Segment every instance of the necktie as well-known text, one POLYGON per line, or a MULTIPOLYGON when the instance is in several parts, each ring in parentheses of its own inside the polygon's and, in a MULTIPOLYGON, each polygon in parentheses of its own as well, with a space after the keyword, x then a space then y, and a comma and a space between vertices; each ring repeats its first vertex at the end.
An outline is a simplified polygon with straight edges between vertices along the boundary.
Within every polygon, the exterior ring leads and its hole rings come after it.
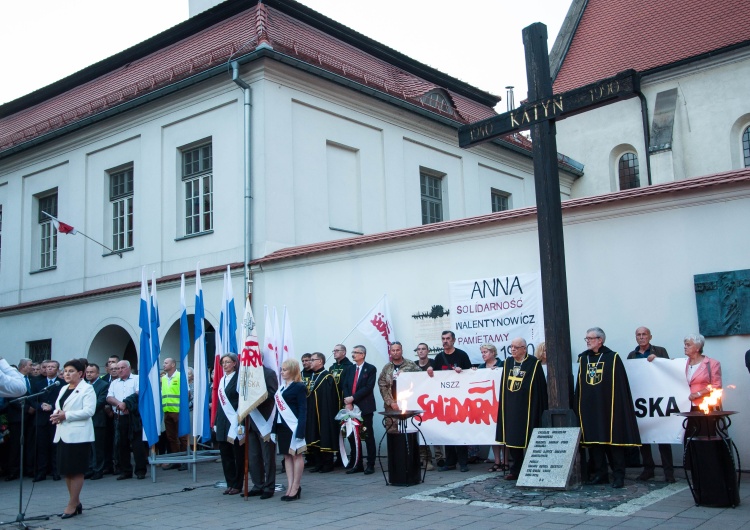
POLYGON ((30 392, 30 385, 29 381, 28 376, 24 376, 25 380, 26 390, 27 388, 27 393, 30 392))
POLYGON ((357 384, 359 373, 359 367, 358 365, 355 372, 355 376, 352 389, 352 393, 353 395, 356 391, 357 384))

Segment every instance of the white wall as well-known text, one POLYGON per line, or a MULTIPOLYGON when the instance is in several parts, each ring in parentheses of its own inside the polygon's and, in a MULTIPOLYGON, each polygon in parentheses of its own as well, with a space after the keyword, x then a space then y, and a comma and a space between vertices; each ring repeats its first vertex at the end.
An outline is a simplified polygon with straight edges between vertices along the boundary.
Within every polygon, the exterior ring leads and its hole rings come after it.
MULTIPOLYGON (((741 129, 750 125, 750 102, 746 96, 747 83, 750 78, 750 49, 731 53, 646 77, 642 80, 642 89, 648 104, 648 127, 651 131, 656 95, 672 88, 678 89, 674 126, 672 150, 652 155, 652 182, 656 184, 722 172, 741 167, 741 129)), ((576 181, 573 187, 573 197, 596 195, 619 189, 616 174, 617 153, 625 146, 632 147, 638 153, 641 186, 647 185, 646 148, 641 117, 641 104, 637 97, 561 120, 557 124, 557 142, 558 150, 585 165, 585 175, 576 181)))
MULTIPOLYGON (((747 239, 745 226, 750 226, 750 186, 704 190, 700 193, 673 193, 654 199, 620 201, 594 207, 567 210, 564 215, 571 340, 574 355, 586 349, 582 339, 587 328, 600 325, 607 334, 607 346, 625 355, 635 347, 634 330, 644 324, 652 330, 654 343, 666 347, 671 357, 682 358, 682 337, 698 330, 693 274, 749 268, 750 246, 738 243, 747 239)), ((343 340, 384 293, 388 295, 397 339, 404 343, 407 358, 415 359, 417 325, 411 315, 437 304, 449 306, 448 282, 539 270, 536 224, 534 218, 496 223, 489 226, 331 252, 300 259, 265 264, 255 274, 255 307, 286 305, 290 313, 297 352, 330 352, 333 345, 343 340)), ((722 363, 725 387, 736 384, 736 389, 725 391, 725 408, 750 414, 748 374, 744 366, 744 353, 750 346, 750 336, 708 338, 705 352, 722 363)), ((750 455, 750 424, 738 420, 731 429, 745 462, 750 455)), ((349 348, 360 342, 370 347, 365 337, 354 331, 344 342, 349 348)), ((371 347, 367 359, 380 369, 386 361, 371 347)), ((427 342, 432 346, 439 346, 439 334, 427 342)))

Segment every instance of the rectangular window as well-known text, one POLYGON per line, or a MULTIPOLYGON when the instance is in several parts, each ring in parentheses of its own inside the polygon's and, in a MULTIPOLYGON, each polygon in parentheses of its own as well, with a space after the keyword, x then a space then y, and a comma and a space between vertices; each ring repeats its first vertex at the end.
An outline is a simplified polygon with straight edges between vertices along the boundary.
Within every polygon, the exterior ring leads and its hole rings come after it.
POLYGON ((492 212, 498 212, 505 211, 509 209, 509 194, 502 192, 498 190, 492 189, 491 192, 491 202, 492 212))
POLYGON ((119 251, 133 248, 133 168, 131 167, 110 174, 110 200, 112 207, 112 250, 119 251))
POLYGON ((421 201, 422 219, 422 225, 443 221, 442 202, 442 182, 440 177, 421 172, 420 175, 421 201))
POLYGON ((211 143, 187 150, 182 152, 182 179, 184 183, 185 195, 185 236, 213 230, 212 166, 212 145, 211 143))
POLYGON ((40 227, 40 245, 39 250, 40 260, 39 265, 40 270, 55 267, 57 258, 57 230, 50 219, 46 214, 57 217, 57 193, 38 198, 39 208, 38 220, 40 227))
POLYGON ((2 213, 3 215, 2 209, 2 205, 0 205, 0 264, 2 260, 2 213))
POLYGON ((52 359, 51 344, 51 339, 45 339, 43 340, 33 341, 27 342, 28 358, 32 360, 32 362, 39 363, 47 359, 52 359))

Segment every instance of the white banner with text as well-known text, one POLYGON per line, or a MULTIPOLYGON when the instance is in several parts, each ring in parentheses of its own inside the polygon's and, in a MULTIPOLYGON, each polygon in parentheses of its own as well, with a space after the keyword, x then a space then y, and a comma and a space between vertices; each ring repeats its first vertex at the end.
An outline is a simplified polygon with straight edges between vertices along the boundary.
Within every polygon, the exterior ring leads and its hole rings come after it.
POLYGON ((479 347, 486 342, 496 346, 499 360, 510 355, 510 342, 517 337, 523 337, 529 344, 529 353, 533 355, 535 346, 544 340, 544 329, 540 272, 449 282, 450 298, 450 315, 452 330, 456 336, 455 347, 466 351, 474 364, 483 363, 479 347))
MULTIPOLYGON (((411 410, 424 410, 421 428, 428 445, 493 445, 495 441, 500 386, 502 370, 479 369, 475 370, 465 370, 460 373, 452 371, 436 371, 431 379, 426 372, 402 372, 398 379, 398 391, 411 390, 411 395, 406 398, 406 409, 411 410)), ((689 390, 685 377, 685 361, 681 359, 655 359, 652 363, 642 360, 624 360, 629 380, 642 443, 682 444, 684 418, 676 413, 690 411, 689 390)), ((573 365, 573 374, 577 376, 577 365, 573 365)))

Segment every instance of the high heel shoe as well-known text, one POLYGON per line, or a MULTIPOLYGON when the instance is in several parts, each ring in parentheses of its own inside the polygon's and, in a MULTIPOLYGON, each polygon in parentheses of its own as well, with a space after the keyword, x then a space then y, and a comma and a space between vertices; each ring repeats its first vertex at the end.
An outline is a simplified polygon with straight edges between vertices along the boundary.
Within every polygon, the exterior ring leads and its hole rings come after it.
POLYGON ((64 511, 62 515, 61 514, 61 519, 67 519, 73 517, 77 515, 82 514, 83 509, 81 503, 79 503, 76 508, 74 512, 70 513, 65 513, 64 511))
POLYGON ((281 500, 286 501, 292 501, 299 500, 301 495, 301 487, 300 487, 295 495, 291 496, 284 495, 281 499, 281 500))

